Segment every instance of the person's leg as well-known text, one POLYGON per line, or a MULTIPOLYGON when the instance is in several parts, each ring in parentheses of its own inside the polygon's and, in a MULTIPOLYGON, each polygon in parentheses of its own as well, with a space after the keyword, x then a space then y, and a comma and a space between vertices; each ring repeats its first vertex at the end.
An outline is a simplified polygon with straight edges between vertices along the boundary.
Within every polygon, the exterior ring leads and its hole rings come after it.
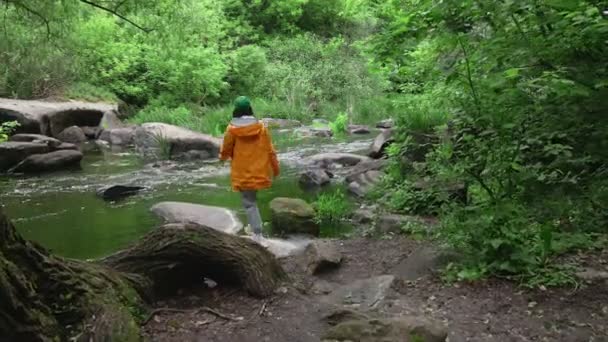
POLYGON ((246 212, 248 223, 251 227, 254 234, 258 235, 262 233, 262 221, 260 213, 257 204, 257 191, 241 191, 243 206, 246 212))

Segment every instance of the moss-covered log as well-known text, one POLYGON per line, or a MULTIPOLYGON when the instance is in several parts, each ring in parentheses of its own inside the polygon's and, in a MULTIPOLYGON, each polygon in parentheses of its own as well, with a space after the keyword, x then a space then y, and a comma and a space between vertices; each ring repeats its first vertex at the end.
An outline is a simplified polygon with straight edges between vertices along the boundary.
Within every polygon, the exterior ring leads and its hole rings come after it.
POLYGON ((284 272, 274 257, 259 245, 244 239, 218 232, 210 228, 193 225, 167 225, 153 231, 132 247, 95 263, 72 260, 54 256, 42 247, 21 237, 0 209, 0 340, 15 341, 139 341, 139 324, 146 312, 145 299, 152 299, 162 291, 190 285, 192 280, 208 277, 220 282, 228 282, 240 285, 254 296, 268 296, 284 277, 284 272))

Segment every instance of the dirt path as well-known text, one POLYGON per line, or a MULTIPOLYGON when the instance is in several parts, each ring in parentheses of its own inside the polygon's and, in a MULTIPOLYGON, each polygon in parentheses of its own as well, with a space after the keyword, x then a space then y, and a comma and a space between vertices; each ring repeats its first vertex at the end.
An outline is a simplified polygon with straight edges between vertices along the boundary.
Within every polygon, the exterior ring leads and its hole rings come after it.
MULTIPOLYGON (((237 320, 227 320, 203 311, 159 313, 145 328, 146 341, 224 341, 237 342, 257 341, 298 342, 319 341, 328 326, 322 319, 331 308, 321 301, 323 295, 345 284, 350 284, 359 279, 394 273, 396 266, 422 245, 402 237, 390 240, 357 239, 344 241, 336 241, 345 258, 342 267, 320 277, 305 276, 299 258, 284 260, 285 267, 294 279, 293 287, 284 288, 274 297, 268 300, 257 300, 230 289, 219 286, 209 290, 196 290, 157 304, 158 307, 169 307, 194 310, 203 306, 210 307, 237 320)), ((608 284, 604 282, 586 284, 577 290, 569 289, 528 291, 506 281, 493 281, 472 285, 465 284, 447 285, 435 276, 429 276, 415 282, 395 281, 382 303, 375 308, 378 316, 411 315, 424 315, 444 322, 449 326, 449 342, 480 341, 562 341, 567 342, 608 341, 608 284)), ((590 257, 588 262, 606 270, 607 251, 590 257)))

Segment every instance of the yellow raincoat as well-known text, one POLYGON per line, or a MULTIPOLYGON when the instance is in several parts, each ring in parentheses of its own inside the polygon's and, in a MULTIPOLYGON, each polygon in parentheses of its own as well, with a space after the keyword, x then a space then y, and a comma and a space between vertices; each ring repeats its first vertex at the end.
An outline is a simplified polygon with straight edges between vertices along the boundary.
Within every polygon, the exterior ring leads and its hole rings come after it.
POLYGON ((272 182, 271 177, 275 177, 279 175, 280 171, 277 156, 271 141, 270 134, 262 122, 257 122, 244 126, 237 126, 230 124, 227 129, 224 136, 223 145, 220 152, 220 160, 226 160, 231 159, 231 178, 232 186, 235 191, 254 190, 259 190, 269 188, 272 182))

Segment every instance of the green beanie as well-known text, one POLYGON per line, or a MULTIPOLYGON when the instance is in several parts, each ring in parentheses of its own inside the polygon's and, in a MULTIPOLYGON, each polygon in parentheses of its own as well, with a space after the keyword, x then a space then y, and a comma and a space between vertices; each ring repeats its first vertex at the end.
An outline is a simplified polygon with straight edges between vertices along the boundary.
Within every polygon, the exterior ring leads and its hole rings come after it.
POLYGON ((251 102, 249 98, 245 96, 239 96, 234 102, 235 110, 244 110, 248 109, 251 105, 251 102))

